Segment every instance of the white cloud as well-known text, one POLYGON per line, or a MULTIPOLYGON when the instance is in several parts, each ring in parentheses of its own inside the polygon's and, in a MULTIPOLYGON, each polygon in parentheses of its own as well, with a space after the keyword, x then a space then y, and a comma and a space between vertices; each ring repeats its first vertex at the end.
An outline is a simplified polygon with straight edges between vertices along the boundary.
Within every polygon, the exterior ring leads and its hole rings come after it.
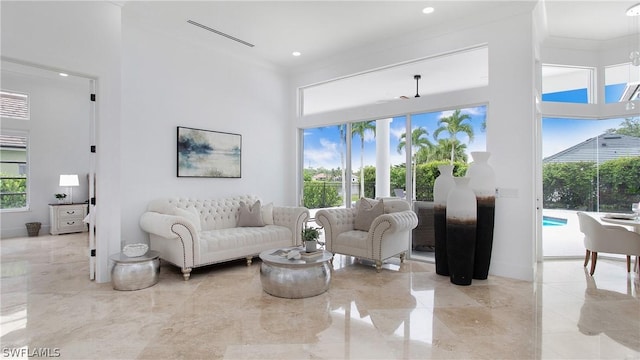
MULTIPOLYGON (((364 141, 367 142, 375 142, 375 134, 373 131, 367 130, 364 134, 364 141)), ((358 139, 358 143, 359 141, 359 136, 357 136, 353 139, 358 139)))
POLYGON ((442 111, 438 117, 440 119, 451 116, 453 114, 454 110, 449 110, 447 111, 442 111))
MULTIPOLYGON (((390 130, 390 135, 393 140, 395 140, 399 141, 401 136, 405 133, 405 129, 406 129, 404 125, 400 126, 393 128, 393 126, 390 130)), ((427 137, 431 140, 432 133, 434 129, 430 129, 426 126, 413 126, 411 130, 412 132, 416 129, 420 127, 426 129, 428 133, 427 137)))
POLYGON ((399 140, 402 134, 403 135, 405 132, 406 128, 403 123, 403 125, 402 126, 392 127, 390 129, 390 135, 392 139, 396 139, 399 140))
POLYGON ((331 141, 325 138, 321 138, 319 141, 322 148, 327 150, 330 151, 334 151, 332 152, 338 151, 339 145, 338 143, 334 142, 331 141))
MULTIPOLYGON (((467 114, 471 116, 484 115, 485 113, 485 108, 479 106, 477 107, 476 107, 461 109, 461 114, 467 114)), ((442 111, 440 114, 439 119, 443 119, 442 118, 451 116, 454 112, 456 110, 448 110, 446 111, 442 111)))
POLYGON ((486 108, 478 106, 478 107, 463 109, 462 113, 465 114, 465 113, 471 115, 471 116, 484 115, 486 114, 486 108))
POLYGON ((311 167, 315 168, 322 167, 330 169, 335 168, 340 166, 340 159, 339 144, 331 141, 325 138, 321 138, 319 141, 321 147, 309 149, 305 149, 304 153, 305 159, 304 167, 311 167))

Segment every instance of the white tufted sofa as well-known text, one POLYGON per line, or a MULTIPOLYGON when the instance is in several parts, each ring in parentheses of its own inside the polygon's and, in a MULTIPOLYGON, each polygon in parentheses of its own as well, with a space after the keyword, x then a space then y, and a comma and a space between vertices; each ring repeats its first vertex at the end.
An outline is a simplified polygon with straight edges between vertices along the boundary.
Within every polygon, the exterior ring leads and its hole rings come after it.
POLYGON ((161 258, 181 268, 185 280, 189 279, 191 270, 196 267, 243 258, 247 258, 247 265, 251 264, 252 258, 264 250, 301 244, 301 231, 309 216, 309 210, 303 207, 293 207, 273 206, 273 224, 262 227, 236 227, 240 203, 254 204, 258 200, 257 196, 247 195, 221 199, 211 199, 170 198, 154 200, 150 203, 146 212, 140 217, 140 227, 149 234, 151 249, 159 251, 161 258), (186 217, 175 215, 176 208, 188 209, 195 208, 200 216, 201 231, 197 231, 197 225, 186 217))

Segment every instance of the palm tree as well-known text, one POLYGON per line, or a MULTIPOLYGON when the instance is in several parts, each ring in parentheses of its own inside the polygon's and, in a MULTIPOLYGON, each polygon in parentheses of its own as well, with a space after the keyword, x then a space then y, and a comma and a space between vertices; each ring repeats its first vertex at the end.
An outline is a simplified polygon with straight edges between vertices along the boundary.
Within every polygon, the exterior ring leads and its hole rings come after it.
POLYGON ((365 121, 352 123, 352 135, 354 138, 357 134, 361 140, 361 153, 360 176, 360 196, 363 197, 364 195, 364 136, 367 131, 372 131, 375 137, 376 128, 375 121, 365 121))
POLYGON ((451 152, 450 150, 453 146, 454 150, 454 157, 466 163, 467 159, 467 155, 466 153, 467 145, 462 143, 458 139, 452 140, 448 138, 446 139, 439 139, 437 144, 433 148, 432 160, 451 160, 451 152))
MULTIPOLYGON (((420 127, 414 129, 411 133, 411 146, 413 151, 411 156, 412 166, 412 187, 415 193, 416 180, 417 156, 418 152, 423 149, 429 149, 434 145, 425 137, 429 135, 427 129, 420 127)), ((406 132, 400 136, 400 140, 397 146, 398 153, 401 153, 402 149, 406 147, 406 132)))
POLYGON ((451 157, 450 159, 452 165, 454 160, 455 147, 458 133, 465 133, 469 138, 469 142, 473 141, 474 132, 471 124, 463 123, 465 120, 469 120, 471 119, 470 115, 466 114, 461 115, 461 110, 458 109, 454 111, 452 115, 441 118, 439 122, 440 126, 434 131, 434 138, 438 141, 438 135, 444 131, 449 133, 449 137, 451 149, 451 157))
POLYGON ((433 144, 428 147, 421 148, 416 152, 415 157, 416 155, 415 161, 416 165, 418 164, 422 164, 437 160, 442 160, 442 158, 438 158, 438 148, 433 144))

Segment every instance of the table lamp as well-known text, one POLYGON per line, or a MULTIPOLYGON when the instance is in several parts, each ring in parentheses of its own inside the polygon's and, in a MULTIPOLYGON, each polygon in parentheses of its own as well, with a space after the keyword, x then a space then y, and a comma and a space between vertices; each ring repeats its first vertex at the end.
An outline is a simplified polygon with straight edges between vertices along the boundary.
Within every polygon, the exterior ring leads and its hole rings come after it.
POLYGON ((60 186, 66 187, 68 188, 69 196, 68 202, 69 204, 73 203, 72 187, 79 186, 79 182, 78 175, 76 174, 69 174, 67 175, 60 175, 59 187, 60 186))

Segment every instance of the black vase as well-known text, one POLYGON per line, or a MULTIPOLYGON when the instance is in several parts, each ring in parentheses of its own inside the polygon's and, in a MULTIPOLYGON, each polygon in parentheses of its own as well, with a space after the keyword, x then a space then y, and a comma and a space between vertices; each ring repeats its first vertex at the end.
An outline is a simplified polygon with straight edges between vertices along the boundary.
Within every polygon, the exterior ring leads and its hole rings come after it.
POLYGON ((494 171, 487 162, 490 155, 488 152, 471 152, 474 161, 469 167, 467 171, 467 175, 470 179, 469 185, 473 190, 476 196, 477 202, 477 219, 476 242, 473 279, 487 279, 489 271, 492 252, 495 212, 495 190, 496 184, 494 171))
POLYGON ((437 274, 445 276, 449 276, 448 260, 447 253, 446 237, 447 233, 446 229, 446 218, 447 198, 450 192, 455 186, 452 173, 453 169, 453 165, 439 165, 438 168, 441 174, 435 179, 433 192, 434 200, 434 227, 435 249, 435 265, 437 274))
POLYGON ((456 185, 449 194, 447 202, 446 227, 446 243, 450 281, 454 284, 459 285, 471 285, 473 277, 476 240, 477 210, 476 198, 475 194, 468 185, 470 179, 466 177, 462 178, 454 178, 456 185))

